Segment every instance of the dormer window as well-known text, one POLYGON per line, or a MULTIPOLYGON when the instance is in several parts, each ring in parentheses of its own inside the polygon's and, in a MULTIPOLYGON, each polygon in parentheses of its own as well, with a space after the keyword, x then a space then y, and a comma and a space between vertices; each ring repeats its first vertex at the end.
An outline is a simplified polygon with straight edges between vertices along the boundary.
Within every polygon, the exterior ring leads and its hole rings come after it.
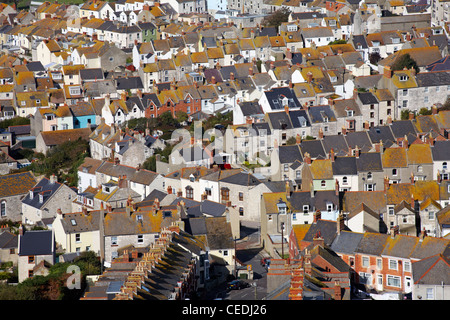
POLYGON ((354 115, 354 111, 352 110, 347 110, 346 113, 347 111, 347 116, 350 117, 352 117, 354 115))
POLYGON ((392 38, 392 43, 395 44, 399 44, 400 42, 400 38, 392 38))
POLYGON ((39 194, 39 202, 42 203, 43 203, 43 194, 39 194))
POLYGON ((31 200, 32 199, 34 198, 34 193, 31 189, 29 192, 29 196, 31 200))
POLYGON ((408 80, 408 76, 406 75, 400 75, 399 78, 400 81, 407 81, 408 80))

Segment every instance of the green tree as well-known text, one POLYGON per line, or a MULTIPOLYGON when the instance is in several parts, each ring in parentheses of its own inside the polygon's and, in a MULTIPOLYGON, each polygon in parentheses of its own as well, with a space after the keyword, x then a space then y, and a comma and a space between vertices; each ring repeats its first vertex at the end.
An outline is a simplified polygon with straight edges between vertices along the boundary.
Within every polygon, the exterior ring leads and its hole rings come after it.
POLYGON ((409 109, 405 109, 401 111, 401 120, 408 120, 409 118, 410 111, 409 109))
POLYGON ((429 109, 425 107, 424 107, 420 109, 418 113, 421 115, 431 115, 432 113, 433 112, 429 109))
POLYGON ((296 137, 293 136, 291 137, 290 138, 286 140, 286 145, 295 145, 296 143, 296 137))
POLYGON ((266 26, 278 27, 284 22, 288 22, 289 16, 291 12, 288 8, 283 7, 283 8, 277 10, 263 20, 263 24, 266 26))
POLYGON ((342 44, 346 44, 347 42, 347 41, 343 39, 338 39, 340 40, 337 40, 329 42, 328 46, 329 45, 333 45, 342 44))
POLYGON ((409 69, 414 68, 417 74, 420 71, 416 61, 414 59, 413 60, 409 54, 403 54, 395 60, 394 64, 391 66, 392 71, 402 70, 405 68, 409 69))

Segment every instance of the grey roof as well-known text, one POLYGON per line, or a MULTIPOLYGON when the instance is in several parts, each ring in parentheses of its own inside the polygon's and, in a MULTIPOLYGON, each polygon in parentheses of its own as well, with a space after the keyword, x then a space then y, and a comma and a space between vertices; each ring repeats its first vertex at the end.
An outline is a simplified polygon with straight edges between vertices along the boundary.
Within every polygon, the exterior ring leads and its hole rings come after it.
POLYGON ((325 136, 324 136, 322 141, 323 143, 323 147, 326 153, 330 153, 330 152, 332 148, 336 156, 342 155, 342 156, 346 154, 349 150, 348 151, 348 146, 344 136, 342 135, 329 135, 325 136))
POLYGON ((435 72, 425 72, 416 74, 416 80, 418 87, 440 86, 445 86, 450 85, 450 71, 437 71, 435 72))
POLYGON ((33 231, 28 231, 24 232, 23 236, 18 236, 20 237, 19 241, 20 245, 19 252, 19 256, 36 255, 50 255, 54 253, 54 247, 53 230, 35 230, 33 231))
POLYGON ((358 97, 362 104, 365 105, 374 104, 378 104, 378 101, 376 97, 370 92, 361 92, 363 93, 358 93, 358 97))
POLYGON ((376 127, 371 127, 368 132, 370 138, 373 144, 374 143, 378 143, 381 141, 385 144, 389 141, 394 142, 396 141, 389 126, 378 126, 376 127))
POLYGON ((264 113, 261 107, 258 102, 258 101, 247 101, 245 102, 241 102, 239 105, 244 116, 260 115, 264 113))
POLYGON ((269 122, 271 123, 271 127, 276 130, 281 130, 292 129, 292 126, 289 115, 284 111, 279 111, 281 112, 271 112, 267 114, 269 122))
POLYGON ((355 250, 356 253, 370 254, 372 255, 381 256, 382 251, 383 253, 384 246, 388 237, 391 235, 376 233, 366 233, 355 250))
POLYGON ((224 178, 219 181, 222 182, 234 184, 235 184, 243 186, 254 186, 258 185, 262 182, 256 178, 253 174, 244 172, 239 172, 237 173, 232 175, 224 178))
POLYGON ((437 285, 439 286, 443 285, 448 286, 450 285, 450 259, 445 257, 441 255, 435 255, 430 257, 423 259, 412 264, 412 268, 413 280, 415 284, 433 285, 437 285))
POLYGON ((304 241, 313 242, 313 239, 317 236, 318 232, 324 240, 324 245, 330 246, 333 242, 337 234, 337 228, 336 221, 322 220, 319 219, 317 222, 312 224, 305 235, 303 239, 304 241))
POLYGON ((283 146, 279 146, 279 159, 280 163, 292 163, 298 160, 302 162, 303 162, 303 158, 301 154, 300 149, 298 145, 287 145, 283 146))
POLYGON ((18 246, 18 236, 11 233, 7 231, 3 231, 0 235, 0 248, 2 249, 17 248, 18 246))
POLYGON ((353 35, 352 39, 352 43, 355 49, 358 49, 359 45, 360 45, 362 49, 367 49, 368 47, 366 39, 364 35, 353 35))
POLYGON ((339 254, 339 253, 346 254, 351 254, 353 255, 363 236, 363 234, 361 233, 343 231, 338 235, 336 237, 330 247, 333 251, 339 254))
POLYGON ((336 121, 336 117, 334 112, 329 105, 320 105, 318 106, 314 106, 309 108, 308 110, 310 117, 312 123, 322 123, 327 121, 329 122, 336 121))
POLYGON ((117 79, 116 82, 116 86, 118 90, 137 89, 144 89, 141 78, 138 76, 135 77, 127 77, 129 78, 122 77, 117 79))
POLYGON ((265 133, 266 135, 270 135, 271 134, 271 130, 269 124, 265 122, 259 122, 257 123, 253 123, 252 126, 253 129, 256 130, 256 134, 259 136, 260 135, 260 131, 264 132, 263 130, 265 130, 265 133))
POLYGON ((50 180, 45 177, 39 181, 39 183, 34 186, 29 192, 33 191, 33 198, 30 198, 30 193, 26 195, 26 196, 22 201, 22 203, 33 207, 39 209, 43 207, 51 196, 53 196, 62 185, 62 184, 57 182, 51 183, 50 180), (41 203, 39 194, 43 194, 43 200, 41 203))
POLYGON ((197 217, 204 215, 216 217, 224 216, 222 215, 225 213, 226 207, 224 204, 219 203, 208 200, 203 200, 199 205, 190 207, 187 211, 187 215, 197 217))
POLYGON ((91 80, 103 80, 104 78, 104 74, 102 69, 100 68, 88 68, 86 69, 81 69, 80 72, 80 77, 82 81, 91 80))
POLYGON ((303 123, 306 127, 312 126, 308 115, 306 111, 307 110, 302 109, 300 110, 290 110, 289 113, 290 119, 293 127, 295 128, 299 128, 303 127, 303 123))
POLYGON ((26 69, 27 67, 28 71, 38 72, 39 71, 45 71, 45 69, 41 62, 39 61, 31 61, 26 64, 26 69))
POLYGON ((377 152, 362 152, 356 160, 356 165, 358 173, 359 172, 366 172, 383 171, 381 156, 381 154, 377 152))
POLYGON ((431 147, 432 153, 433 161, 450 161, 450 140, 446 141, 436 141, 432 147, 432 149, 431 147))
POLYGON ((326 153, 323 147, 322 142, 321 140, 303 140, 300 145, 303 156, 306 152, 310 154, 311 158, 313 159, 321 157, 322 158, 326 158, 326 153))
POLYGON ((186 225, 186 231, 191 234, 195 236, 196 235, 203 235, 207 234, 206 224, 205 219, 205 217, 197 217, 195 218, 191 218, 187 220, 186 225))
POLYGON ((357 175, 356 158, 354 157, 336 157, 334 161, 332 163, 333 174, 336 175, 357 175))
POLYGON ((406 135, 411 134, 416 135, 416 132, 414 124, 409 120, 401 120, 397 121, 394 121, 390 126, 393 134, 395 138, 402 138, 406 135))
POLYGON ((349 147, 353 149, 357 146, 362 152, 366 152, 370 150, 372 148, 372 144, 369 137, 368 133, 365 131, 359 131, 355 132, 348 132, 345 136, 346 141, 348 146, 349 147))

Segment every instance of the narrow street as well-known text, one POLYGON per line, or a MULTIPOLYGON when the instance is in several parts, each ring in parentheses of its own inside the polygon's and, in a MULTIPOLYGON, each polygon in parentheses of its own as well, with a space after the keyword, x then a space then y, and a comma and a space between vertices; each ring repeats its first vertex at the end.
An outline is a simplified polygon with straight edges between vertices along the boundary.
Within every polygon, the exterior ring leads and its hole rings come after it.
POLYGON ((253 272, 253 279, 244 279, 244 281, 250 284, 250 287, 237 290, 227 290, 227 283, 222 284, 207 293, 207 299, 242 300, 261 300, 266 296, 267 284, 267 271, 265 267, 261 266, 260 262, 262 258, 268 256, 260 246, 259 235, 259 229, 256 227, 247 227, 243 226, 241 229, 241 239, 237 241, 236 245, 237 253, 237 257, 240 262, 246 265, 251 265, 253 272))

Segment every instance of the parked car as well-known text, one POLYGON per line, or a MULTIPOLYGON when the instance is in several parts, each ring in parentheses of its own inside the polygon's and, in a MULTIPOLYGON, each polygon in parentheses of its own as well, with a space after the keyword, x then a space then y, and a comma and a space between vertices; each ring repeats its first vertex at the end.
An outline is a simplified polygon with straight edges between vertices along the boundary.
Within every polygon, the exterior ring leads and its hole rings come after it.
POLYGON ((265 257, 267 258, 262 258, 261 261, 261 266, 266 267, 268 267, 270 264, 270 258, 265 257))
POLYGON ((250 284, 244 281, 240 280, 234 280, 229 283, 228 284, 228 289, 231 290, 241 290, 239 289, 250 287, 250 284))

